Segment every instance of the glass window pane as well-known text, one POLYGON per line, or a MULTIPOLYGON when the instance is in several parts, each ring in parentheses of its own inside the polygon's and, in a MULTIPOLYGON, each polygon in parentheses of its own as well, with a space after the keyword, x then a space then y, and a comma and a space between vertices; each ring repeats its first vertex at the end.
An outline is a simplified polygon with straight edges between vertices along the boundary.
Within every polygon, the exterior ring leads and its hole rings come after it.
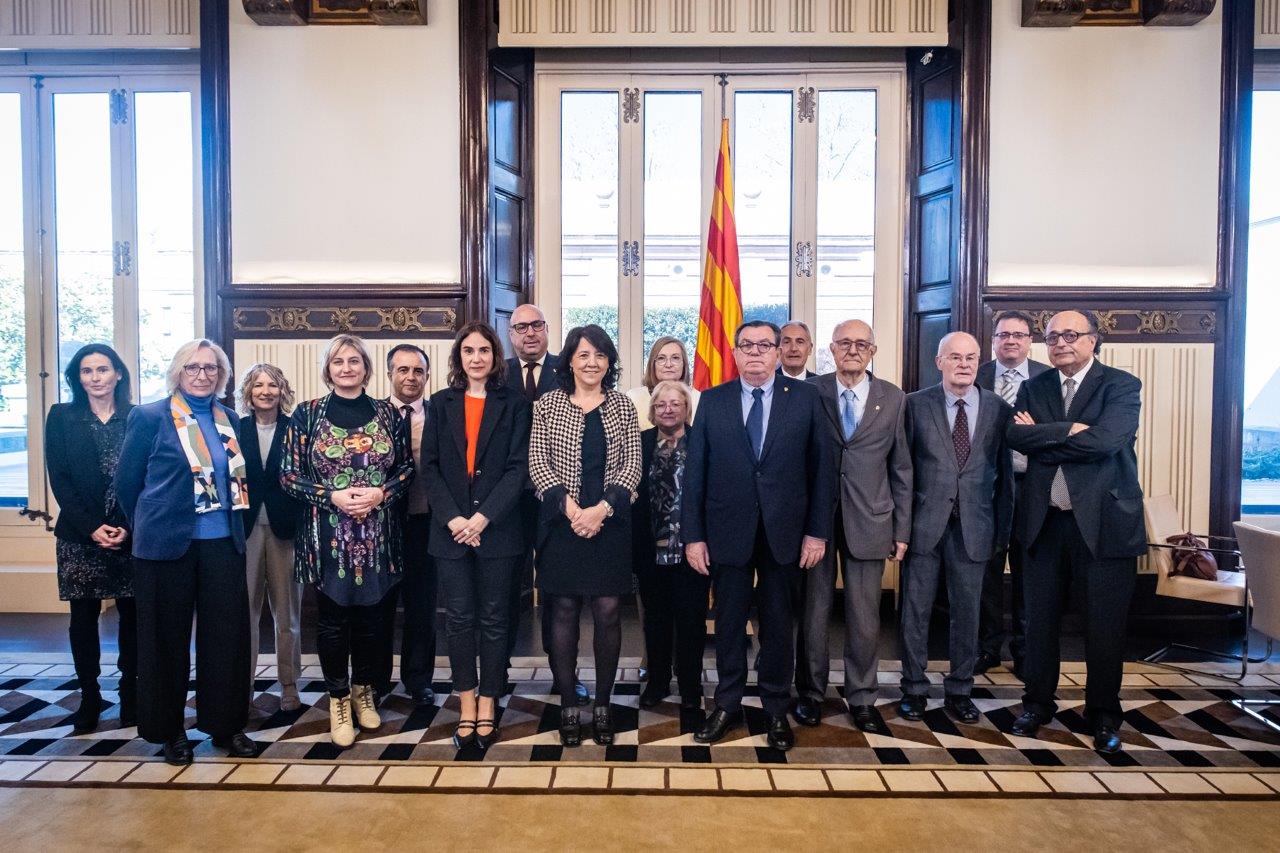
POLYGON ((734 142, 732 149, 735 200, 734 209, 738 238, 744 320, 767 319, 780 325, 789 319, 792 176, 792 95, 790 91, 776 92, 739 92, 735 94, 734 142))
POLYGON ((138 284, 140 369, 136 382, 143 403, 164 397, 164 372, 176 348, 194 336, 194 309, 195 291, 192 106, 189 92, 140 92, 135 95, 135 138, 137 197, 137 245, 135 251, 138 284))
POLYGON ((26 503, 28 488, 27 425, 27 400, 25 288, 22 167, 21 100, 17 93, 0 93, 0 505, 18 506, 26 503))
POLYGON ((1280 150, 1280 91, 1259 91, 1254 93, 1247 293, 1244 426, 1242 496, 1243 512, 1280 514, 1280 347, 1276 347, 1271 327, 1280 310, 1280 236, 1280 160, 1274 153, 1280 150))
POLYGON ((701 285, 701 268, 702 124, 701 93, 646 93, 644 113, 644 305, 643 357, 647 360, 651 346, 658 337, 673 335, 683 340, 690 355, 695 347, 701 285))
MULTIPOLYGON (((70 359, 82 345, 92 342, 113 343, 113 281, 112 193, 109 95, 104 93, 58 93, 53 96, 57 322, 58 326, 58 371, 61 376, 70 359)), ((62 400, 70 399, 64 380, 60 385, 62 400)))
POLYGON ((816 307, 815 350, 818 372, 823 373, 836 369, 828 344, 837 323, 858 318, 873 326, 876 124, 876 93, 872 91, 820 91, 818 96, 817 185, 816 307))
MULTIPOLYGON (((563 92, 561 99, 561 221, 562 333, 577 325, 592 323, 600 325, 617 341, 618 335, 619 160, 618 93, 563 92)), ((551 349, 558 349, 558 343, 552 340, 551 349)))

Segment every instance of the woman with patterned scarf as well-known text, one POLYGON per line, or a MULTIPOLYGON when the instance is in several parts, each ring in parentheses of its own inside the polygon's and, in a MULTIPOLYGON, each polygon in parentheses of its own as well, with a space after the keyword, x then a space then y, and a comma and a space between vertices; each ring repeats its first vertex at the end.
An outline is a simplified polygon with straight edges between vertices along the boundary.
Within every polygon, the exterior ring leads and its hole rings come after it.
POLYGON ((294 540, 296 581, 313 584, 318 595, 317 648, 329 698, 331 740, 344 750, 354 742, 356 723, 363 730, 376 730, 381 724, 373 685, 384 631, 382 602, 399 581, 402 568, 400 515, 392 506, 405 492, 415 473, 409 424, 387 400, 370 398, 365 391, 372 374, 372 363, 362 340, 346 333, 329 341, 322 362, 322 377, 333 392, 296 408, 285 436, 280 475, 283 491, 307 504, 294 540))
POLYGON ((223 350, 209 340, 198 339, 180 347, 167 371, 168 397, 130 410, 114 486, 131 530, 138 639, 137 714, 139 735, 150 742, 163 744, 165 761, 175 765, 191 764, 193 756, 185 725, 192 617, 196 615, 196 727, 211 736, 214 745, 237 757, 254 757, 256 745, 245 735, 250 682, 248 597, 245 583, 244 528, 236 512, 249 508, 244 457, 238 444, 235 412, 217 402, 230 377, 230 364, 223 350))

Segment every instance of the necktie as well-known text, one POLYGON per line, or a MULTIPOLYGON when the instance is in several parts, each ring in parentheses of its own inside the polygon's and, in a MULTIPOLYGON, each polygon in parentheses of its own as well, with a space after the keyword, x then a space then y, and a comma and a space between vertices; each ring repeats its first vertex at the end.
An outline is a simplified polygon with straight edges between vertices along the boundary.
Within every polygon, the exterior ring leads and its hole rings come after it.
POLYGON ((524 393, 527 399, 532 402, 537 398, 537 385, 534 375, 534 370, 537 365, 537 362, 525 362, 525 372, 524 393))
POLYGON ((959 468, 964 469, 970 454, 971 447, 965 401, 961 399, 956 401, 956 413, 953 428, 953 443, 959 468))
POLYGON ((413 410, 411 405, 406 404, 402 405, 400 410, 403 418, 407 420, 411 420, 412 410, 413 410))
POLYGON ((856 393, 850 389, 841 391, 842 405, 841 420, 845 442, 851 440, 857 428, 856 409, 856 393))
MULTIPOLYGON (((1050 504, 1059 510, 1070 511, 1072 507, 1068 488, 1063 470, 1060 466, 1056 471, 1052 481, 1050 493, 1050 504)), ((1073 402, 1076 385, 1076 379, 1068 377, 1063 381, 1063 399, 1064 413, 1068 413, 1073 402)))
POLYGON ((1011 406, 1016 405, 1017 391, 1018 386, 1017 379, 1018 373, 1013 369, 1008 369, 1002 375, 1000 387, 997 391, 1003 399, 1011 406))
POLYGON ((755 387, 752 391, 753 402, 749 411, 746 423, 747 434, 756 460, 761 457, 763 438, 763 389, 755 387))

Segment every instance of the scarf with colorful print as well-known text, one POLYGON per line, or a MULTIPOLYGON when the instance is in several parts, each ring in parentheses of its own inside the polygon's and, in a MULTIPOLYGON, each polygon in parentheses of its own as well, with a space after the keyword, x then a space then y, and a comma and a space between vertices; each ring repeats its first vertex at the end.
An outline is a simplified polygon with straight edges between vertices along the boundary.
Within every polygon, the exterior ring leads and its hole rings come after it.
MULTIPOLYGON (((223 509, 218 492, 211 454, 197 419, 187 401, 179 394, 173 394, 170 403, 170 413, 180 441, 193 474, 195 511, 198 515, 223 509)), ((216 430, 222 440, 227 458, 231 509, 235 511, 249 509, 245 461, 239 447, 236 430, 221 407, 215 404, 211 408, 216 430)))

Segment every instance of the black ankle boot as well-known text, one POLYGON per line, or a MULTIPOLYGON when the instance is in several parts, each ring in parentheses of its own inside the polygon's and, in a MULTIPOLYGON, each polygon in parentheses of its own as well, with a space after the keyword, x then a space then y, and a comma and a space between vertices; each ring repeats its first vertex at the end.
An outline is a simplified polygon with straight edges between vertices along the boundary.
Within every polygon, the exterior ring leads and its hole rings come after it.
POLYGON ((614 741, 614 730, 612 725, 609 706, 598 705, 593 708, 593 739, 596 744, 604 746, 612 745, 614 741))
POLYGON ((91 691, 82 691, 80 705, 76 711, 71 715, 70 720, 73 726, 73 731, 77 734, 85 734, 96 729, 102 708, 101 694, 97 690, 91 691))
POLYGON ((126 728, 136 726, 137 722, 136 679, 121 677, 118 689, 119 701, 118 708, 120 725, 126 728))
POLYGON ((578 747, 581 742, 581 723, 578 708, 562 709, 560 719, 559 732, 562 746, 569 747, 578 747))

